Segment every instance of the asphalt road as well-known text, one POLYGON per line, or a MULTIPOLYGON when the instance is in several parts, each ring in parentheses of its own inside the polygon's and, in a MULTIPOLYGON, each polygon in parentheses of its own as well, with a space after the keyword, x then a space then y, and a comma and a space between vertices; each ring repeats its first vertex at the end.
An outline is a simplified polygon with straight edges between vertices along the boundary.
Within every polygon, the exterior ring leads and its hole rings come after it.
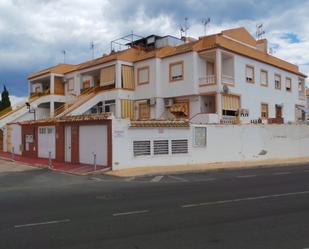
POLYGON ((288 167, 264 168, 245 170, 224 170, 193 174, 155 176, 121 179, 103 176, 83 177, 61 174, 44 169, 0 174, 0 248, 7 249, 47 249, 51 248, 80 249, 104 248, 121 249, 163 249, 167 248, 210 249, 214 248, 253 249, 257 248, 268 249, 299 249, 309 248, 309 165, 288 167))

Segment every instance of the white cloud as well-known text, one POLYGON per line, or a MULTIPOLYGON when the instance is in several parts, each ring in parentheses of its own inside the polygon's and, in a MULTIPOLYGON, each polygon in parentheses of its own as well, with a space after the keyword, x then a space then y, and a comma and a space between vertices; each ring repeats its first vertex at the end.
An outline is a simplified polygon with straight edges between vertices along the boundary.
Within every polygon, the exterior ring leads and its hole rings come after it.
POLYGON ((10 97, 11 105, 13 106, 17 104, 26 100, 26 97, 17 97, 19 96, 10 95, 10 97))
MULTIPOLYGON (((63 0, 0 0, 0 70, 33 68, 37 69, 62 62, 63 58, 61 52, 64 48, 67 53, 67 63, 77 63, 89 59, 92 55, 89 47, 91 40, 96 44, 95 55, 98 56, 109 51, 110 41, 118 37, 129 33, 133 30, 137 34, 147 35, 153 33, 179 35, 179 25, 185 16, 189 17, 190 26, 189 35, 197 37, 203 35, 203 27, 200 20, 206 16, 210 16, 212 21, 208 29, 209 33, 218 32, 226 28, 244 26, 254 35, 256 23, 260 22, 264 23, 269 41, 273 44, 277 44, 276 56, 301 65, 309 64, 309 58, 308 54, 309 48, 309 18, 306 12, 309 8, 309 2, 293 1, 236 0, 216 1, 212 0, 198 1, 194 0, 184 1, 159 0, 155 1, 146 0, 142 1, 134 0, 77 0, 73 1, 63 0), (287 33, 294 33, 300 38, 300 43, 292 43, 281 37, 287 33)), ((308 66, 301 66, 304 71, 309 74, 308 66)))

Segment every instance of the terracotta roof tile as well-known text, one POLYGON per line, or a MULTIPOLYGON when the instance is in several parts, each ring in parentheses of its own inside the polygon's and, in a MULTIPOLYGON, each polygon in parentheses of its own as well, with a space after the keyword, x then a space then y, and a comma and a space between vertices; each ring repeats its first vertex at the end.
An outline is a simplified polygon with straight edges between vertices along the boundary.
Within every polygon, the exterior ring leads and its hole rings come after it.
POLYGON ((130 127, 133 128, 162 128, 189 128, 189 121, 185 120, 149 120, 145 121, 131 121, 130 127))

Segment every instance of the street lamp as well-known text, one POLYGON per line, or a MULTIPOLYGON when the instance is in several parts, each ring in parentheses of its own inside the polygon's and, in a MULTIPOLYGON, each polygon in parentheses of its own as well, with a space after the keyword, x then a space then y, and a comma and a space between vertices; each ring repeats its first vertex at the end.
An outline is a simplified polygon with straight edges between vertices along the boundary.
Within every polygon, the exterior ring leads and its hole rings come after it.
POLYGON ((38 106, 34 105, 31 106, 29 102, 26 102, 27 110, 28 108, 29 113, 33 113, 34 115, 34 120, 36 120, 36 111, 37 107, 38 106))

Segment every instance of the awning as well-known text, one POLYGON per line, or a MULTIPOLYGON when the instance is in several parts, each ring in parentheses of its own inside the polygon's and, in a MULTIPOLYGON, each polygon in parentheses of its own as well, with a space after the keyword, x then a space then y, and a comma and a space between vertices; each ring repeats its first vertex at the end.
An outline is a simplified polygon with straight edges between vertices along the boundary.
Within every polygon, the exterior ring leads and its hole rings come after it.
POLYGON ((188 113, 188 104, 186 103, 178 103, 174 104, 174 105, 169 108, 171 109, 169 109, 171 113, 178 113, 176 112, 184 113, 187 117, 188 113))
POLYGON ((305 113, 309 114, 309 109, 308 109, 303 106, 296 105, 296 108, 304 112, 305 113))

